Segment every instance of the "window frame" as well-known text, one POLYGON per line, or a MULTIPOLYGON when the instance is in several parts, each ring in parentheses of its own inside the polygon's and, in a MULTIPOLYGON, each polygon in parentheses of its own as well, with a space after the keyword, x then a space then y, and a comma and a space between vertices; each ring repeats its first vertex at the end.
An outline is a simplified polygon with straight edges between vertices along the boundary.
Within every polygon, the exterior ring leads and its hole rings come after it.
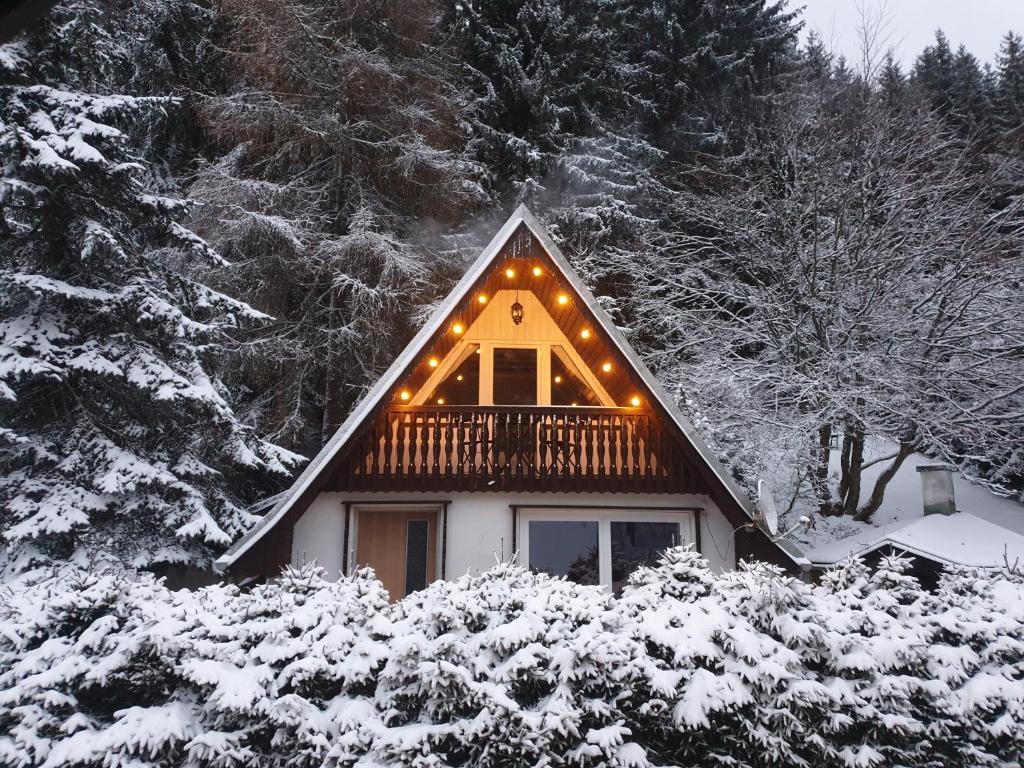
POLYGON ((596 522, 598 526, 599 584, 606 592, 612 592, 611 531, 611 522, 622 522, 677 523, 679 531, 679 545, 696 543, 696 510, 681 508, 677 510, 634 508, 581 507, 544 507, 516 508, 517 517, 516 524, 519 562, 526 568, 530 568, 529 551, 529 522, 536 521, 596 522))

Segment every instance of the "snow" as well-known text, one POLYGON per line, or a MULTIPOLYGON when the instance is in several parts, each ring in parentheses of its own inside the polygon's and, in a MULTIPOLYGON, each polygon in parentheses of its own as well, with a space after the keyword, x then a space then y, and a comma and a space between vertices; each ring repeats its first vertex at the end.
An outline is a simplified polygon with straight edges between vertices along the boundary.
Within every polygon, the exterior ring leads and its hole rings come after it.
POLYGON ((947 563, 971 567, 994 568, 1002 566, 1006 560, 1011 564, 1018 560, 1024 564, 1024 536, 969 513, 956 513, 951 515, 929 515, 904 525, 897 523, 878 529, 866 530, 845 538, 818 546, 804 553, 814 565, 833 564, 851 556, 859 556, 886 544, 905 551, 947 563))

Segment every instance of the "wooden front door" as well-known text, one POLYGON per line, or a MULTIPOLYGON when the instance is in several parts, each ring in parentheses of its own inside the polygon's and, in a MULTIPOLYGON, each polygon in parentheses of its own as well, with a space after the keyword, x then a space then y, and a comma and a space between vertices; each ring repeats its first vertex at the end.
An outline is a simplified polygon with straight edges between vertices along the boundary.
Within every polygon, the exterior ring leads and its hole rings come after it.
POLYGON ((358 510, 356 563, 360 567, 369 566, 375 570, 377 576, 388 591, 392 601, 399 600, 411 592, 422 589, 436 578, 437 511, 433 510, 400 510, 365 507, 358 510))

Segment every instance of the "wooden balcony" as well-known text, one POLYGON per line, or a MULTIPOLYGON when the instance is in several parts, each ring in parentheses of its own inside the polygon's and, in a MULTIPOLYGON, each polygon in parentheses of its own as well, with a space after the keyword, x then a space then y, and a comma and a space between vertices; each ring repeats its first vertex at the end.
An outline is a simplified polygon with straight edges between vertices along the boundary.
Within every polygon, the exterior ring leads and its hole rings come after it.
POLYGON ((339 490, 438 491, 477 490, 633 492, 683 492, 698 490, 681 465, 681 448, 667 433, 652 412, 621 408, 488 406, 395 406, 386 412, 360 437, 340 466, 336 481, 339 490))

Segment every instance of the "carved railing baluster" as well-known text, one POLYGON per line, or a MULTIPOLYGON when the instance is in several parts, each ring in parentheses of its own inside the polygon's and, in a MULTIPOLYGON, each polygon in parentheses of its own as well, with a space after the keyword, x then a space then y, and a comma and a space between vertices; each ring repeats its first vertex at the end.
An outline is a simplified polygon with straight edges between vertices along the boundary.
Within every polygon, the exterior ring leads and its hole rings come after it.
POLYGON ((461 406, 453 409, 436 406, 392 407, 367 427, 348 456, 343 457, 338 469, 351 489, 495 490, 505 488, 527 491, 558 490, 644 492, 687 491, 696 480, 675 465, 685 460, 683 450, 650 412, 574 407, 461 406))

